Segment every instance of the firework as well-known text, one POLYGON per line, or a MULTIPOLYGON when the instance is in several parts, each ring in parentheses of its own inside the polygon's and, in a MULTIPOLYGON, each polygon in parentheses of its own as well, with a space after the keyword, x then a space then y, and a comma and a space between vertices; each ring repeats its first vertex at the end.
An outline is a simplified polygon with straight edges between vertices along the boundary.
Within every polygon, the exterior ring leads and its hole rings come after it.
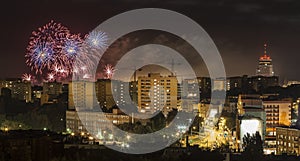
POLYGON ((83 41, 80 36, 81 35, 71 35, 69 36, 68 36, 64 44, 63 49, 63 56, 64 56, 69 60, 73 61, 76 57, 78 54, 82 54, 82 47, 83 41))
POLYGON ((41 73, 43 69, 48 68, 49 68, 54 61, 54 57, 53 56, 54 52, 50 44, 46 42, 46 43, 41 44, 37 44, 34 49, 33 49, 30 57, 27 61, 27 64, 32 68, 30 69, 35 70, 36 73, 40 72, 41 73))
POLYGON ((25 55, 26 63, 35 74, 47 75, 47 80, 52 81, 55 79, 62 79, 66 78, 73 72, 80 75, 80 77, 87 78, 86 74, 91 75, 97 66, 100 57, 102 53, 107 46, 108 37, 105 33, 100 31, 98 32, 94 31, 85 36, 85 40, 80 37, 80 34, 71 34, 69 30, 65 27, 58 23, 52 21, 47 24, 32 33, 29 44, 27 48, 27 52, 25 55))
POLYGON ((48 83, 49 82, 53 82, 55 79, 55 74, 51 73, 48 73, 47 78, 48 83))
POLYGON ((92 77, 88 74, 84 74, 83 77, 83 79, 88 79, 92 77))
POLYGON ((62 47, 65 43, 66 39, 70 33, 68 29, 60 24, 53 21, 52 21, 40 28, 39 27, 37 31, 32 32, 32 36, 30 40, 29 44, 27 48, 27 52, 25 56, 26 60, 26 64, 33 70, 37 73, 42 73, 44 69, 48 70, 52 68, 52 64, 58 64, 63 61, 60 61, 62 51, 62 47))
POLYGON ((22 80, 25 81, 31 82, 31 81, 33 77, 31 74, 28 74, 26 73, 22 75, 22 80))
POLYGON ((104 50, 107 46, 108 37, 106 33, 101 31, 94 31, 90 32, 86 37, 86 40, 88 44, 92 47, 100 50, 104 50))
POLYGON ((108 64, 107 64, 104 69, 105 75, 106 73, 106 78, 109 79, 111 79, 114 73, 115 69, 112 65, 108 64))

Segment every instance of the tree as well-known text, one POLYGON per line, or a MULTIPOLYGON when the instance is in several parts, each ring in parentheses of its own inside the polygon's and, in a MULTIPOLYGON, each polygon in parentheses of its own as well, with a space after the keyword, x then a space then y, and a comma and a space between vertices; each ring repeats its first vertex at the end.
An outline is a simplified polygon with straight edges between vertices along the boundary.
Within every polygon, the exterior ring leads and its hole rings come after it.
POLYGON ((244 156, 246 160, 256 160, 262 157, 263 155, 263 142, 259 133, 260 132, 257 132, 251 136, 248 132, 243 138, 243 145, 244 149, 243 156, 244 156))
POLYGON ((1 123, 1 128, 8 128, 10 130, 15 130, 22 129, 26 130, 30 128, 30 127, 26 125, 21 122, 16 121, 12 120, 6 120, 1 123))

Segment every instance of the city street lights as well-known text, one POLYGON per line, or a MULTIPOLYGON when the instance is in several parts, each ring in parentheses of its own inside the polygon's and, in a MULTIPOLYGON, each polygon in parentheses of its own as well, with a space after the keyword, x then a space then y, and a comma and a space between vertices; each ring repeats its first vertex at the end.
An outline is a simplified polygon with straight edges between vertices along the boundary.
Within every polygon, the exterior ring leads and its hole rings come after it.
POLYGON ((190 135, 192 136, 193 130, 196 130, 196 127, 194 125, 191 129, 191 131, 190 135))

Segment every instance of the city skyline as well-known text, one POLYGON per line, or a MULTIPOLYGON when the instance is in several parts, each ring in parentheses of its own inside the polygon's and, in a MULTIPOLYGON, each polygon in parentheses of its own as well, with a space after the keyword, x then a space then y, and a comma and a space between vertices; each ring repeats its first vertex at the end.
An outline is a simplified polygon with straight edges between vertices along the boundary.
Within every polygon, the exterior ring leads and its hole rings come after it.
POLYGON ((248 160, 300 160, 300 76, 297 72, 300 57, 298 48, 300 40, 300 0, 266 0, 262 1, 218 0, 69 0, 31 0, 27 1, 13 0, 2 4, 0 8, 1 32, 0 45, 0 160, 18 161, 23 160, 56 161, 107 160, 121 161, 182 160, 197 161, 203 158, 207 160, 241 161, 248 160))
POLYGON ((268 44, 268 52, 273 60, 274 69, 275 75, 279 75, 281 80, 300 80, 300 78, 293 69, 297 69, 298 62, 297 45, 299 41, 297 34, 299 23, 297 19, 297 8, 300 4, 296 1, 278 1, 256 2, 232 3, 235 1, 213 2, 205 1, 199 2, 191 0, 185 2, 175 1, 177 2, 164 1, 166 2, 153 1, 149 3, 145 1, 140 2, 132 1, 113 3, 115 2, 77 1, 73 3, 65 1, 56 6, 58 2, 54 1, 52 3, 45 1, 38 3, 34 1, 24 3, 15 1, 10 3, 10 7, 2 10, 1 18, 5 25, 2 26, 3 33, 0 41, 3 45, 0 50, 1 54, 1 60, 0 78, 21 77, 23 73, 27 73, 31 70, 26 66, 24 56, 31 32, 53 19, 54 20, 61 23, 76 33, 86 34, 106 19, 116 14, 132 9, 144 7, 158 7, 160 4, 162 8, 172 9, 188 16, 195 20, 205 29, 215 42, 219 50, 225 65, 227 76, 248 75, 255 75, 259 57, 263 55, 264 50, 263 46, 264 42, 268 44), (50 12, 40 12, 44 5, 51 8, 50 12), (274 8, 281 11, 280 13, 274 13, 270 8, 274 8), (85 9, 85 7, 92 7, 93 9, 85 9), (294 7, 289 7, 291 3, 294 7), (15 44, 13 48, 10 44, 15 44), (186 10, 187 6, 190 10, 186 10), (254 32, 259 34, 253 34, 254 32))

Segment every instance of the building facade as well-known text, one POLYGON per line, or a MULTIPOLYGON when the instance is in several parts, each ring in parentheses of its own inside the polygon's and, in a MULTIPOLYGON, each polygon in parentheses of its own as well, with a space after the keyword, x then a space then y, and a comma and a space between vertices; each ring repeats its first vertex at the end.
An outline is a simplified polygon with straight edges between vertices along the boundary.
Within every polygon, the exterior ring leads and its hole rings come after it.
POLYGON ((269 87, 279 86, 279 77, 277 76, 269 76, 269 77, 258 75, 260 76, 253 76, 249 77, 246 75, 243 76, 232 77, 228 77, 227 79, 226 86, 226 90, 235 90, 246 91, 244 92, 251 90, 260 91, 269 87))
POLYGON ((5 80, 1 80, 0 83, 0 88, 2 91, 2 88, 7 88, 11 90, 11 97, 15 99, 28 102, 32 102, 32 98, 31 83, 30 81, 23 81, 20 79, 7 79, 5 80))
POLYGON ((269 136, 276 136, 276 127, 283 126, 290 126, 291 124, 291 114, 292 102, 288 101, 263 101, 263 106, 265 110, 266 114, 266 135, 269 136))
POLYGON ((249 133, 250 135, 254 134, 257 130, 260 134, 264 142, 266 130, 266 115, 265 111, 263 107, 262 100, 259 95, 239 95, 237 107, 238 112, 237 113, 237 118, 236 122, 237 130, 236 135, 237 133, 237 138, 240 142, 240 148, 242 148, 243 147, 242 142, 244 135, 244 134, 249 133), (249 127, 251 123, 253 123, 253 127, 249 127))
POLYGON ((175 76, 162 76, 158 73, 149 73, 148 76, 140 76, 138 79, 138 111, 142 113, 147 113, 152 114, 157 111, 159 110, 166 111, 172 110, 173 108, 177 108, 177 88, 178 82, 175 76))
POLYGON ((98 79, 95 84, 96 95, 100 106, 103 107, 110 108, 114 105, 116 104, 113 97, 112 92, 111 86, 112 84, 110 79, 98 79))
POLYGON ((66 112, 66 125, 67 131, 72 132, 77 134, 84 133, 89 133, 93 135, 95 135, 95 137, 100 138, 101 135, 103 135, 104 131, 109 131, 113 128, 111 127, 113 126, 131 122, 131 118, 127 115, 121 114, 116 111, 113 111, 113 113, 106 113, 91 111, 80 111, 78 112, 74 110, 69 110, 67 111, 66 112))
POLYGON ((57 99, 60 94, 62 94, 62 86, 63 86, 61 82, 43 82, 43 89, 41 99, 41 105, 45 104, 46 103, 50 103, 57 102, 57 99))
POLYGON ((74 81, 69 83, 68 103, 68 108, 71 109, 76 109, 77 111, 82 110, 90 110, 98 107, 95 89, 95 84, 94 82, 84 81, 74 81))
POLYGON ((284 154, 295 155, 299 156, 300 154, 300 146, 299 148, 300 142, 300 138, 299 140, 300 134, 300 130, 295 128, 285 127, 276 127, 276 154, 279 155, 284 154))

